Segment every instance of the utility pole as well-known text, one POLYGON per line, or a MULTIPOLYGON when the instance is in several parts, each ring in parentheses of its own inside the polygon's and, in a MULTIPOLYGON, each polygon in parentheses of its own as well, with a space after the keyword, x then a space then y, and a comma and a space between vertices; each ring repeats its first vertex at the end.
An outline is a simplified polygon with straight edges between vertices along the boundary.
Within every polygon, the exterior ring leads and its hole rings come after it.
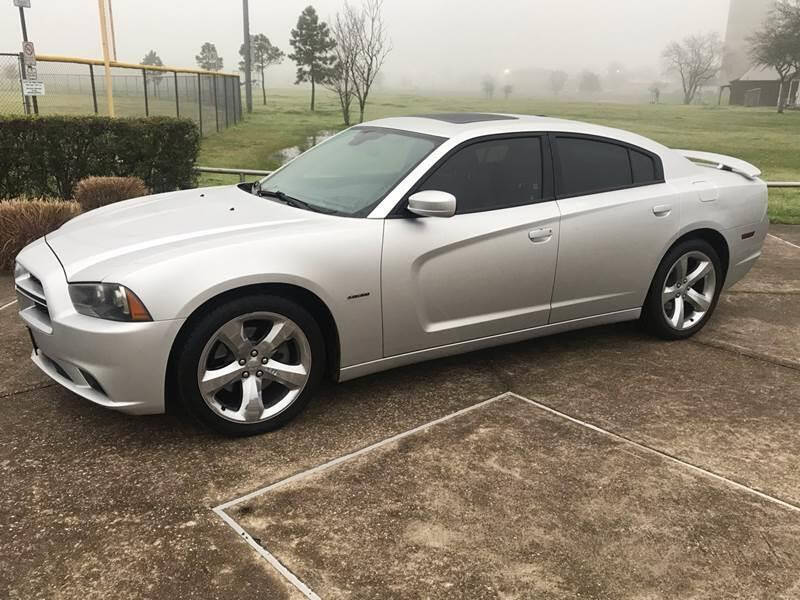
MULTIPOLYGON (((19 3, 18 7, 23 38, 23 42, 29 42, 28 38, 25 18, 23 4, 25 3, 19 3)), ((38 115, 38 101, 36 96, 31 96, 33 105, 33 112, 38 115)), ((30 112, 28 96, 25 96, 26 113, 29 114, 30 112)), ((24 69, 22 77, 25 78, 24 69)), ((28 2, 27 4, 28 8, 30 5, 28 2)), ((20 66, 21 70, 23 68, 21 64, 20 66)))
POLYGON ((245 54, 244 58, 245 68, 246 107, 248 113, 252 113, 253 109, 252 96, 252 84, 251 45, 251 41, 249 27, 249 11, 248 0, 243 0, 243 18, 244 40, 245 54))
POLYGON ((110 67, 107 25, 105 10, 105 0, 98 0, 99 14, 104 64, 105 78, 105 88, 108 112, 109 117, 115 117, 114 109, 113 94, 112 86, 113 84, 110 67))

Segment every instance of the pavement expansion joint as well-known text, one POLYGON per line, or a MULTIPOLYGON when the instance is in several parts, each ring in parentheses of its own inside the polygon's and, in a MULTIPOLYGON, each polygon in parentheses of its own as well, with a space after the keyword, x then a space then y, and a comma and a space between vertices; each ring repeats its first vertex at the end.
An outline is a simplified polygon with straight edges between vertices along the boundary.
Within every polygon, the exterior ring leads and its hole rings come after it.
POLYGON ((316 600, 320 598, 316 593, 264 546, 262 540, 253 538, 226 510, 289 484, 300 481, 359 457, 385 445, 392 443, 493 403, 504 398, 514 398, 540 410, 605 436, 689 470, 701 476, 749 494, 793 512, 800 512, 800 506, 776 497, 704 468, 685 461, 675 456, 575 417, 530 398, 508 391, 411 429, 395 435, 270 484, 216 506, 212 510, 241 538, 285 578, 291 585, 308 599, 316 600))
POLYGON ((773 234, 768 234, 769 237, 773 238, 782 242, 785 244, 790 246, 796 249, 800 250, 800 245, 795 244, 773 234))
POLYGON ((731 353, 777 366, 797 371, 800 371, 800 363, 795 361, 773 357, 766 354, 752 351, 744 347, 728 342, 713 340, 702 340, 693 338, 688 340, 692 343, 731 353))
POLYGON ((0 399, 4 399, 12 397, 21 394, 48 388, 53 387, 60 385, 54 382, 32 386, 22 389, 0 394, 0 399))
POLYGON ((4 304, 0 305, 0 311, 4 310, 8 308, 9 308, 17 303, 17 299, 15 299, 4 304))

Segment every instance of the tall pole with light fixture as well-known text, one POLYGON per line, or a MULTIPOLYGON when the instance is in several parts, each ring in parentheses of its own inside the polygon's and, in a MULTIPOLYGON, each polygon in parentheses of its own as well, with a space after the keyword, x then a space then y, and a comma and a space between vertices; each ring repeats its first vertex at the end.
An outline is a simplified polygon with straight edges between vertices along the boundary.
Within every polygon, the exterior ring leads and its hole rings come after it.
POLYGON ((110 64, 108 38, 107 23, 105 9, 105 0, 98 0, 99 14, 105 75, 105 89, 109 117, 114 117, 114 107, 111 70, 110 64))
POLYGON ((251 41, 249 29, 249 9, 248 0, 243 0, 243 14, 244 52, 245 80, 246 104, 247 112, 251 114, 253 110, 252 95, 252 81, 251 46, 251 41))

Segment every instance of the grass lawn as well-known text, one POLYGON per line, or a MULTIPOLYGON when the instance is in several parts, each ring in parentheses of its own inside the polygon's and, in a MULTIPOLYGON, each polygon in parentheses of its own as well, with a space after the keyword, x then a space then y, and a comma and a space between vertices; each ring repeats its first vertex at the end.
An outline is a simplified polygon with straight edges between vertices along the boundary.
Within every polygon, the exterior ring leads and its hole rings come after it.
MULTIPOLYGON (((519 98, 486 100, 476 97, 450 96, 428 96, 376 93, 368 107, 367 118, 449 111, 479 111, 539 114, 586 121, 634 131, 674 148, 685 148, 727 154, 750 162, 762 168, 766 181, 800 181, 800 112, 779 115, 773 110, 736 107, 570 103, 539 99, 519 98)), ((307 138, 322 130, 336 130, 343 127, 335 96, 324 92, 318 95, 317 112, 308 111, 309 92, 303 88, 272 90, 265 107, 254 97, 254 113, 246 118, 244 123, 204 139, 198 163, 204 166, 263 169, 271 169, 281 165, 281 157, 275 154, 283 148, 305 144, 307 138)), ((800 224, 800 189, 770 191, 770 215, 773 222, 800 224)), ((201 185, 214 185, 234 182, 238 179, 219 175, 203 175, 201 185)))

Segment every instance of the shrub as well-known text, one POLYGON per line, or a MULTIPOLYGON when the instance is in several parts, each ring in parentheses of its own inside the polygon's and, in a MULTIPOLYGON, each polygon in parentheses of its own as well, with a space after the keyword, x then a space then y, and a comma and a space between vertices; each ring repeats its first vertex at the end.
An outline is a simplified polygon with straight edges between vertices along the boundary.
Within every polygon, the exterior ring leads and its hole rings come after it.
POLYGON ((75 187, 73 198, 80 206, 83 211, 87 211, 120 201, 147 195, 149 191, 142 180, 137 177, 90 177, 80 181, 75 187))
POLYGON ((0 202, 0 250, 0 271, 12 270, 15 257, 24 246, 59 227, 65 222, 81 212, 80 207, 76 202, 68 202, 57 200, 12 200, 0 202))
POLYGON ((0 198, 43 197, 69 198, 77 182, 89 176, 132 176, 141 178, 150 190, 158 192, 195 187, 196 177, 193 168, 199 150, 200 132, 192 120, 163 117, 114 119, 94 116, 46 116, 40 117, 0 116, 0 198))

